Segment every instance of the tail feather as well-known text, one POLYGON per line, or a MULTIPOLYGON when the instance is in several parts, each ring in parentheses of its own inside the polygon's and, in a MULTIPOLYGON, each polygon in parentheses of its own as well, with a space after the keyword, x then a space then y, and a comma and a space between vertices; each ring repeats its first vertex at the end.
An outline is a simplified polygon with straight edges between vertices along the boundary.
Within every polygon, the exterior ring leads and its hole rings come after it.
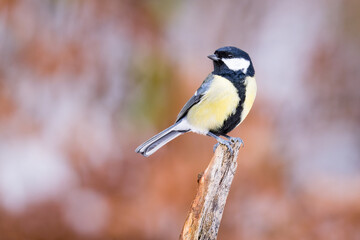
POLYGON ((151 138, 136 148, 135 152, 139 153, 147 157, 156 152, 156 151, 167 143, 186 132, 187 131, 179 131, 174 128, 178 125, 176 124, 175 124, 170 127, 164 130, 151 138))

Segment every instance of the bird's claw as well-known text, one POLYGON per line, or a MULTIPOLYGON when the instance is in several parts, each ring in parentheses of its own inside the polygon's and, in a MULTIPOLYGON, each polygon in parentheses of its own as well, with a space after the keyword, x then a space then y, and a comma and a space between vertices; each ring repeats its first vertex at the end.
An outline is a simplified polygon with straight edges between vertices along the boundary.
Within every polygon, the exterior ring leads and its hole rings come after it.
POLYGON ((234 153, 233 149, 230 144, 229 141, 224 142, 226 143, 222 143, 226 146, 227 146, 228 149, 232 157, 234 154, 234 153))
POLYGON ((234 153, 234 152, 230 144, 230 141, 222 140, 224 141, 218 142, 214 145, 213 151, 215 152, 216 148, 220 145, 218 144, 222 144, 225 145, 228 149, 232 157, 234 153))
POLYGON ((220 143, 218 142, 214 145, 213 150, 214 154, 216 150, 220 143))
POLYGON ((229 140, 230 141, 234 143, 238 143, 236 142, 240 143, 240 147, 244 147, 244 143, 242 139, 240 138, 227 136, 227 137, 229 140))
POLYGON ((238 143, 236 142, 240 143, 240 148, 241 146, 244 147, 244 141, 240 138, 233 137, 229 140, 235 143, 238 143))

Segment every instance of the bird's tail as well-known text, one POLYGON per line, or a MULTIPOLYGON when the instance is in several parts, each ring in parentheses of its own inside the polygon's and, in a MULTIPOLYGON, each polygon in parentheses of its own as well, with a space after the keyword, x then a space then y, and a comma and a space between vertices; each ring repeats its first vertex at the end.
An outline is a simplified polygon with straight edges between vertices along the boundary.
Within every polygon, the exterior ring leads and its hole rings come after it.
POLYGON ((175 123, 175 124, 159 133, 148 140, 136 148, 135 152, 139 153, 147 157, 151 155, 167 143, 179 136, 188 131, 189 130, 182 130, 176 129, 178 124, 179 123, 175 123))

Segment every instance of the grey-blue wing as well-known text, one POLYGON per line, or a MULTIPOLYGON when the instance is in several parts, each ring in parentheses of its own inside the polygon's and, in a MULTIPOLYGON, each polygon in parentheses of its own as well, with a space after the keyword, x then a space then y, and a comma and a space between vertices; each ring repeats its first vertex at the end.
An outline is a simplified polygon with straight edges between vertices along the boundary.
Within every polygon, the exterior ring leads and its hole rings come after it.
POLYGON ((209 74, 195 93, 190 99, 184 106, 179 113, 175 122, 177 122, 185 116, 192 106, 193 106, 199 102, 200 102, 203 96, 208 89, 213 79, 213 74, 209 74))

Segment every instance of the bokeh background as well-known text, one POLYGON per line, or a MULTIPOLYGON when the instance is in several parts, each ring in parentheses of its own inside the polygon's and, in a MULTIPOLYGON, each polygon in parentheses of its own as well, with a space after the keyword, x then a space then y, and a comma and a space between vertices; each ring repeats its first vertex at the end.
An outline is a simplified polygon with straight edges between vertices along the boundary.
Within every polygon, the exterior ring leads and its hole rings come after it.
POLYGON ((241 149, 238 168, 229 196, 219 233, 219 239, 360 239, 360 30, 360 1, 353 0, 254 1, 250 0, 200 1, 149 0, 95 1, 65 0, 40 1, 2 0, 0 4, 0 239, 177 239, 196 191, 197 174, 205 169, 212 155, 213 139, 195 134, 187 134, 173 141, 148 159, 134 153, 134 149, 149 137, 173 123, 178 112, 212 69, 212 63, 205 57, 221 46, 234 45, 248 52, 254 63, 258 85, 258 97, 247 119, 230 135, 241 137, 245 142, 245 148, 241 149))

